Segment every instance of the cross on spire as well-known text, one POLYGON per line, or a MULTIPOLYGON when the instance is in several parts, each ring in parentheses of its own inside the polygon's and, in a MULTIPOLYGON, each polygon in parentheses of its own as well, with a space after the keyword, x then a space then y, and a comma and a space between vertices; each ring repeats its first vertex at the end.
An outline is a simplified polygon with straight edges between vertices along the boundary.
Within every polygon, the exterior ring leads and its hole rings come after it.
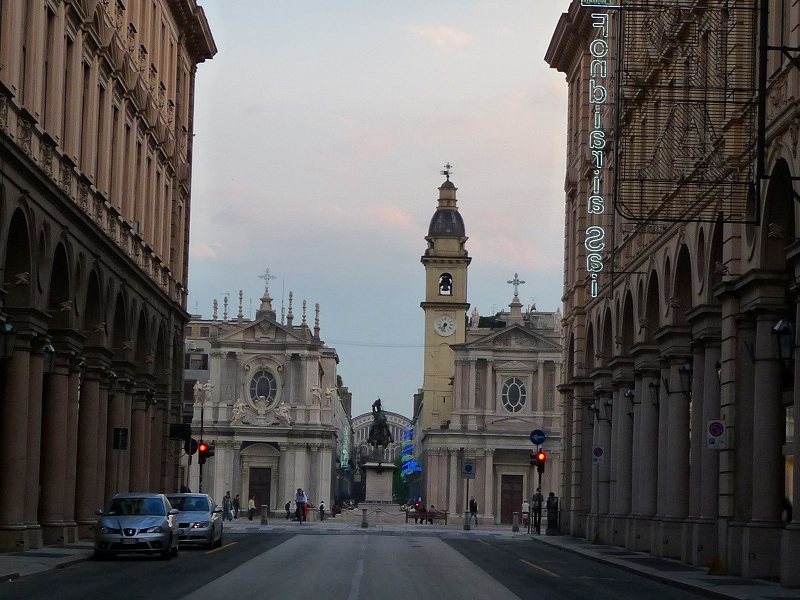
POLYGON ((263 274, 258 276, 261 279, 265 281, 265 289, 268 289, 269 283, 270 280, 278 278, 276 276, 272 275, 269 268, 267 268, 263 274))
POLYGON ((520 280, 517 273, 514 274, 514 279, 510 280, 506 282, 514 286, 514 297, 518 297, 518 291, 519 285, 525 284, 526 282, 522 280, 520 280))
POLYGON ((440 171, 441 174, 446 176, 448 182, 449 178, 452 173, 452 164, 451 166, 449 162, 444 166, 444 170, 440 171))

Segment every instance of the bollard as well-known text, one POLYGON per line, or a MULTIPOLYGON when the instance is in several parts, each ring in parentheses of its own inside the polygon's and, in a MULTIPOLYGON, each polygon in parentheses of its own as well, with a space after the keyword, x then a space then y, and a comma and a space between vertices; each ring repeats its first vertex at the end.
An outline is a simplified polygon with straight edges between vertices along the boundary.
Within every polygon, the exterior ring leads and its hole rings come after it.
POLYGON ((465 518, 463 528, 463 530, 467 531, 471 531, 470 522, 470 515, 469 510, 465 510, 465 518))
POLYGON ((362 519, 361 528, 368 528, 367 515, 367 509, 363 508, 365 509, 362 509, 362 519))
POLYGON ((263 525, 267 525, 268 523, 268 505, 262 505, 261 508, 261 524, 263 525))
POLYGON ((513 512, 513 517, 512 532, 518 532, 519 530, 519 513, 517 512, 513 512))

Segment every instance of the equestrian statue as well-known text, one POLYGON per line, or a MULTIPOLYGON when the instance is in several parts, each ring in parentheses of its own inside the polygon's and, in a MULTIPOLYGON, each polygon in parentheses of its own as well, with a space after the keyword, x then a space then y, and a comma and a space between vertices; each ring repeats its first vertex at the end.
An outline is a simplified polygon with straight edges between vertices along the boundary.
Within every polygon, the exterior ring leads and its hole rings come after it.
POLYGON ((384 449, 394 442, 387 420, 386 415, 381 406, 381 401, 379 397, 372 405, 373 422, 370 427, 368 439, 368 444, 376 448, 379 446, 383 447, 384 449))

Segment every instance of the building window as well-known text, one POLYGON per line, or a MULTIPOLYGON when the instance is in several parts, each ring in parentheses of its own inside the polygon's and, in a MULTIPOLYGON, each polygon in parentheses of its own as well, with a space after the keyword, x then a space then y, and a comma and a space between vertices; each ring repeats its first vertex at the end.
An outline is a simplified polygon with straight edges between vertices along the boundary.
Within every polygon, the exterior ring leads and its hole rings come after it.
POLYGON ((188 370, 208 370, 208 354, 191 354, 185 353, 184 368, 188 370))
POLYGON ((200 337, 209 337, 210 335, 210 327, 204 326, 206 327, 200 327, 200 337))
POLYGON ((506 380, 503 386, 501 397, 504 407, 510 412, 515 413, 520 411, 524 407, 526 399, 526 389, 523 381, 517 378, 513 377, 506 380))
POLYGON ((273 374, 267 370, 260 370, 254 374, 250 384, 250 398, 254 403, 260 396, 264 397, 268 405, 273 403, 277 395, 277 382, 273 374))

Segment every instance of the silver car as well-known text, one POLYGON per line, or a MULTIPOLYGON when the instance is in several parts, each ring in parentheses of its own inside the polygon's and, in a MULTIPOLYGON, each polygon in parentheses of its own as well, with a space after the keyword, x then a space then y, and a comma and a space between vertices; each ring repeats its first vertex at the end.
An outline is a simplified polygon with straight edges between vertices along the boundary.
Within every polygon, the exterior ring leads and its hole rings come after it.
POLYGON ((102 559, 121 553, 136 553, 159 554, 164 560, 178 555, 179 532, 178 521, 178 511, 172 507, 165 494, 141 493, 117 494, 110 502, 105 511, 96 511, 99 516, 95 529, 95 558, 102 559))
POLYGON ((223 521, 222 508, 217 506, 209 495, 197 493, 182 493, 167 495, 171 505, 179 511, 178 519, 179 523, 179 539, 182 544, 200 544, 207 548, 218 547, 222 545, 223 535, 223 521))

